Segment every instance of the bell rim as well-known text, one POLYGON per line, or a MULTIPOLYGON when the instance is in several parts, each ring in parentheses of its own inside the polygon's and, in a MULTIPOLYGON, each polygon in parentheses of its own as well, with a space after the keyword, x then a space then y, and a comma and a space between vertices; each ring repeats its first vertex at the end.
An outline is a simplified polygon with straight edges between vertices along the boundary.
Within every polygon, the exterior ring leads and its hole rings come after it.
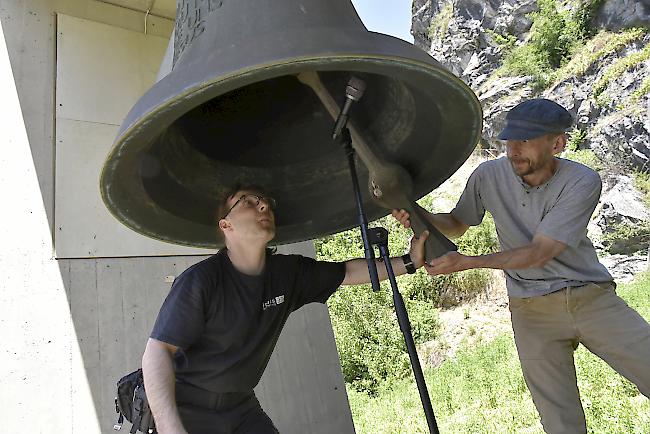
MULTIPOLYGON (((198 94, 211 87, 246 76, 253 72, 269 71, 292 65, 303 65, 317 62, 323 58, 317 57, 305 57, 279 61, 274 63, 253 65, 254 67, 234 71, 226 75, 219 76, 217 80, 209 80, 196 85, 182 92, 173 94, 170 98, 162 100, 152 109, 142 114, 134 121, 130 123, 126 129, 122 129, 122 125, 114 142, 114 147, 121 138, 141 127, 145 119, 152 117, 171 105, 172 102, 188 98, 194 94, 198 94)), ((338 54, 327 58, 343 61, 349 60, 378 61, 382 60, 397 63, 410 64, 414 66, 423 66, 423 71, 436 71, 464 89, 468 95, 473 95, 479 111, 483 111, 480 103, 474 92, 465 82, 442 66, 438 66, 404 57, 349 54, 338 54)), ((158 85, 164 85, 165 80, 169 78, 172 72, 153 85, 139 98, 138 102, 154 91, 158 85)), ((265 79, 271 79, 291 74, 284 74, 266 76, 265 79)), ((228 92, 213 94, 209 98, 215 98, 228 92)), ((321 71, 336 71, 339 69, 324 69, 321 71)), ((352 72, 370 72, 372 71, 350 70, 352 72)), ((191 107, 188 111, 201 104, 199 103, 191 107)))

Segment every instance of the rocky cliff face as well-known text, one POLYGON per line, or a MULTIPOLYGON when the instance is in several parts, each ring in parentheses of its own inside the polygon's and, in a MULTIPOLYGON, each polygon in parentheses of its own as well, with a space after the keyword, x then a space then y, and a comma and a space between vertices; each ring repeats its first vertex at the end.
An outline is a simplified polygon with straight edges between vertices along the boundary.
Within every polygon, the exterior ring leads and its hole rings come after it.
MULTIPOLYGON (((648 220, 648 213, 629 176, 633 171, 650 171, 650 0, 576 0, 556 3, 559 12, 571 17, 590 14, 587 19, 588 32, 559 63, 550 68, 542 84, 536 75, 518 74, 504 68, 513 49, 531 43, 531 34, 545 30, 540 23, 535 27, 536 14, 549 0, 414 0, 412 31, 416 45, 428 52, 447 68, 463 79, 477 94, 482 104, 484 113, 483 146, 501 151, 503 146, 495 137, 503 126, 505 112, 526 98, 541 96, 555 100, 566 107, 576 117, 576 129, 571 136, 571 145, 574 151, 591 151, 598 161, 597 165, 604 180, 603 204, 592 228, 599 228, 593 234, 597 239, 619 223, 634 224, 648 220), (635 203, 633 212, 622 204, 635 203)), ((619 250, 629 253, 639 247, 635 245, 619 250)), ((578 23, 567 21, 570 27, 578 23)))
POLYGON ((527 15, 537 9, 536 0, 456 0, 452 1, 442 0, 414 0, 413 5, 414 14, 412 29, 415 44, 429 53, 447 68, 465 80, 472 88, 477 89, 502 62, 502 50, 490 35, 490 32, 503 33, 508 32, 524 39, 532 23, 527 15))

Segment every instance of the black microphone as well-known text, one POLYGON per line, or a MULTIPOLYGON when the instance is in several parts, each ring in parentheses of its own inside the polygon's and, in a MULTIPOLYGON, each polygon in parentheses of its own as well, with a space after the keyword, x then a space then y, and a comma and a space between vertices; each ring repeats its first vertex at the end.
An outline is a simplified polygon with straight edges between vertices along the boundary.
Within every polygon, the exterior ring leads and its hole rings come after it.
POLYGON ((363 95, 366 85, 364 81, 353 76, 350 79, 346 87, 346 100, 344 106, 337 119, 333 131, 332 138, 336 140, 346 125, 348 118, 348 113, 352 104, 352 102, 359 101, 363 95))

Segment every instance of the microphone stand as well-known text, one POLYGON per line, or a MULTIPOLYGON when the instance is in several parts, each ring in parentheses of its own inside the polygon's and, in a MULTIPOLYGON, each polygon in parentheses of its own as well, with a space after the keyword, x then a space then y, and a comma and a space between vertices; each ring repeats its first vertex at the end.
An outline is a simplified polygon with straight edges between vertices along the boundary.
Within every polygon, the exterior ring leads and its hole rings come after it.
POLYGON ((408 353, 426 418, 430 433, 435 434, 439 433, 431 402, 411 331, 411 326, 403 299, 399 291, 390 260, 388 248, 388 231, 382 227, 368 229, 366 216, 364 212, 354 158, 354 152, 350 132, 346 126, 341 131, 340 139, 348 159, 356 202, 359 214, 359 222, 372 286, 374 291, 379 291, 379 283, 373 246, 377 244, 391 284, 394 303, 399 325, 405 340, 408 353))
POLYGON ((368 222, 364 211, 355 162, 355 153, 352 144, 351 136, 348 128, 344 127, 341 131, 340 140, 348 159, 354 192, 357 206, 359 226, 364 246, 365 257, 367 262, 372 288, 374 292, 378 292, 380 287, 375 259, 375 253, 374 249, 371 245, 368 232, 368 222))

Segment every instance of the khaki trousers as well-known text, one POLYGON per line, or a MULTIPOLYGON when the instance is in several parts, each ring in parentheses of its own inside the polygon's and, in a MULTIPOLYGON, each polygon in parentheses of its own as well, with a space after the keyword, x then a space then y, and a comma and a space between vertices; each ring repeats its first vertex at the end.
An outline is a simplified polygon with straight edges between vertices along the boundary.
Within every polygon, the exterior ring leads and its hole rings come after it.
POLYGON ((612 284, 602 283, 575 287, 568 287, 544 296, 525 298, 510 298, 510 308, 515 340, 524 377, 540 416, 545 431, 550 434, 571 433, 586 433, 585 417, 578 392, 573 354, 579 342, 636 385, 642 394, 650 398, 650 325, 617 295, 612 284))

